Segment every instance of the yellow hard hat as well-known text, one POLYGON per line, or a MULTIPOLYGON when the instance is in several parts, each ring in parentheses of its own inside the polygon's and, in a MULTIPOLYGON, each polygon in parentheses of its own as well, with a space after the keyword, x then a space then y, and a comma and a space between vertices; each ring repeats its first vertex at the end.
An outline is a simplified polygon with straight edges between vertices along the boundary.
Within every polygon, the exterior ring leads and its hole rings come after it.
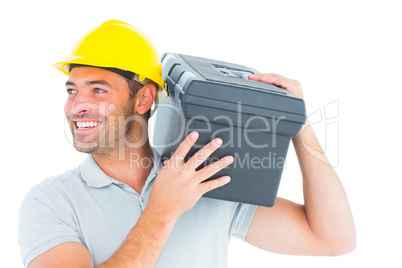
POLYGON ((65 60, 52 65, 56 68, 69 76, 69 68, 70 64, 78 64, 102 67, 116 68, 132 72, 136 74, 136 80, 144 84, 149 79, 158 85, 158 97, 161 99, 167 96, 167 92, 165 88, 165 84, 162 78, 162 66, 157 51, 147 36, 137 28, 124 22, 116 20, 109 20, 85 34, 77 43, 68 57, 65 60))

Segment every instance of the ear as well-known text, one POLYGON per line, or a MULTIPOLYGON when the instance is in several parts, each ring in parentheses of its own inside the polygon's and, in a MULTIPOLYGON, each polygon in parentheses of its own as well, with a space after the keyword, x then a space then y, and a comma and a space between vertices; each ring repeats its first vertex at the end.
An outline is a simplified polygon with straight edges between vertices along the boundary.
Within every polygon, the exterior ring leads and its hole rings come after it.
POLYGON ((139 91, 136 95, 136 102, 135 100, 136 105, 135 109, 138 114, 145 114, 152 106, 154 100, 156 96, 156 90, 155 86, 151 84, 147 84, 142 88, 139 91))

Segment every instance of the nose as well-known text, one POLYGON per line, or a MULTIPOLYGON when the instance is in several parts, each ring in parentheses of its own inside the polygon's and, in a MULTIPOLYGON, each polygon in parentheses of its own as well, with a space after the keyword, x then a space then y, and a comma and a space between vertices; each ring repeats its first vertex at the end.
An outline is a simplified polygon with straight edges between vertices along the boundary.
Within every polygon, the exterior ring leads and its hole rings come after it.
POLYGON ((84 91, 80 91, 77 95, 71 108, 71 113, 74 114, 80 114, 88 112, 92 110, 96 110, 98 107, 98 105, 94 103, 90 96, 85 92, 84 91))

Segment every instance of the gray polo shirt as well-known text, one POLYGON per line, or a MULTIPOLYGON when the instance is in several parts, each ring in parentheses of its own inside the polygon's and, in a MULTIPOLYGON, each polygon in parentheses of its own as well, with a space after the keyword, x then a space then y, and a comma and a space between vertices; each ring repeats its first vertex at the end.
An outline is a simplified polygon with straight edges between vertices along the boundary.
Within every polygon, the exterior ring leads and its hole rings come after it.
MULTIPOLYGON (((61 243, 69 241, 80 242, 87 247, 93 259, 95 267, 109 259, 121 245, 130 231, 138 220, 147 204, 150 192, 155 178, 162 166, 160 157, 152 147, 154 158, 154 166, 140 194, 128 186, 106 175, 98 166, 91 155, 78 167, 62 174, 45 180, 30 190, 23 201, 21 206, 19 220, 19 241, 23 263, 26 267, 34 258, 55 246, 61 243)), ((184 213, 177 221, 170 235, 158 261, 156 267, 197 268, 227 267, 228 244, 232 236, 244 240, 251 220, 255 212, 256 206, 202 197, 191 210, 184 213)))

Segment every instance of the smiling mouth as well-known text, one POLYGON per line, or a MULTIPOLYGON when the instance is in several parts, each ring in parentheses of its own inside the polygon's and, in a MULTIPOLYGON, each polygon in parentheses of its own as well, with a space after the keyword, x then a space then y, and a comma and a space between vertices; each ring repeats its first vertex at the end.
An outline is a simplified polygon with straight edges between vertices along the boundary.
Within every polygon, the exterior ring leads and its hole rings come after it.
POLYGON ((93 121, 76 121, 74 122, 76 127, 78 128, 76 129, 89 129, 94 128, 100 125, 103 122, 93 121))

